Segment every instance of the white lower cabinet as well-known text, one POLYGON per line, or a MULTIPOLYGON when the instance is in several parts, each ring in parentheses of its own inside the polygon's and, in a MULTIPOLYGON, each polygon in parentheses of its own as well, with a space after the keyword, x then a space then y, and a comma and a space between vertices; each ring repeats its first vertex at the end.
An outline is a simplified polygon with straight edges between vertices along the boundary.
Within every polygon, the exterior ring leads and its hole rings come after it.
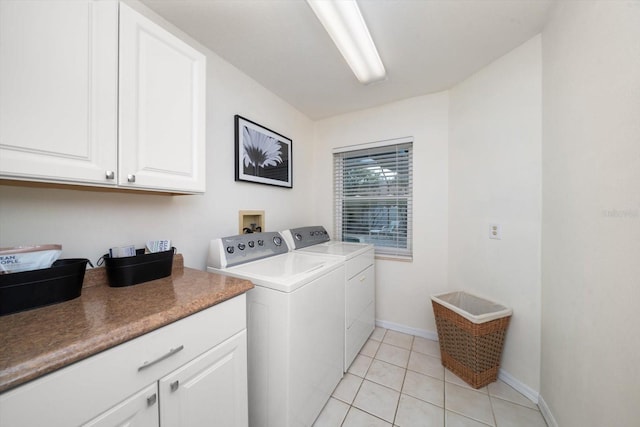
POLYGON ((247 389, 246 369, 247 365, 246 350, 246 333, 243 331, 166 376, 85 424, 84 427, 114 427, 118 426, 141 427, 174 426, 179 427, 218 426, 248 426, 248 415, 246 401, 247 389))
POLYGON ((246 402, 247 390, 247 380, 246 333, 242 332, 165 377, 159 381, 160 411, 161 426, 248 426, 248 414, 246 402))
POLYGON ((80 426, 103 427, 127 426, 132 427, 201 427, 208 426, 248 427, 246 299, 244 294, 144 335, 15 388, 0 395, 0 427, 31 427, 36 426, 59 427, 80 426))
POLYGON ((102 414, 85 424, 84 427, 112 427, 116 426, 139 427, 157 427, 159 423, 157 383, 155 383, 139 392, 102 414))

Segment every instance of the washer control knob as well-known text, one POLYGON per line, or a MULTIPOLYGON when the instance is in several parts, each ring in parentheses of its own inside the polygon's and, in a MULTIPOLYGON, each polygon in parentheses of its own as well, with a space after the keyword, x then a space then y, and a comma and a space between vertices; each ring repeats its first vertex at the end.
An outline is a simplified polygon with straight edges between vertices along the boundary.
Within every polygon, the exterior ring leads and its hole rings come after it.
POLYGON ((226 247, 226 249, 227 253, 232 254, 234 253, 234 248, 233 246, 230 246, 226 247))
POLYGON ((263 246, 264 244, 264 240, 260 239, 257 241, 259 246, 263 246))
POLYGON ((300 233, 296 233, 294 237, 295 237, 296 240, 301 241, 302 239, 302 235, 300 233))
POLYGON ((254 248, 255 244, 256 243, 252 240, 248 242, 248 246, 251 248, 254 248))
POLYGON ((282 241, 281 237, 277 236, 274 236, 273 239, 273 243, 277 246, 281 246, 282 242, 282 241))
POLYGON ((245 244, 241 243, 240 243, 237 245, 239 250, 241 250, 241 251, 245 249, 245 244))

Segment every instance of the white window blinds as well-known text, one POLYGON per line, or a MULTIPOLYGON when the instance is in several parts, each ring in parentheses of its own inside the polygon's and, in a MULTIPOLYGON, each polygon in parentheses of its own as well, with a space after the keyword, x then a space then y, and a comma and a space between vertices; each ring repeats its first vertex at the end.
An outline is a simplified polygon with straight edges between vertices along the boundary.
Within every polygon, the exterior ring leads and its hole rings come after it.
POLYGON ((412 257, 412 141, 408 137, 401 140, 387 141, 360 146, 348 147, 334 150, 334 171, 335 217, 336 233, 340 234, 341 240, 375 244, 377 254, 402 257, 412 257))

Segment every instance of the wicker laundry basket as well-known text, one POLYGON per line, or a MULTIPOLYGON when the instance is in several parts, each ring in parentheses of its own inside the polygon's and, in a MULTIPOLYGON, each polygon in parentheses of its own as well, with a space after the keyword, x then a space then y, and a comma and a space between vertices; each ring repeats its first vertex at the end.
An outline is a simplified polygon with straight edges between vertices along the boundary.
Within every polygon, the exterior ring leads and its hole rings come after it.
POLYGON ((505 335, 512 313, 512 309, 465 292, 460 291, 432 296, 432 303, 438 334, 442 364, 474 388, 480 388, 497 380, 505 335))

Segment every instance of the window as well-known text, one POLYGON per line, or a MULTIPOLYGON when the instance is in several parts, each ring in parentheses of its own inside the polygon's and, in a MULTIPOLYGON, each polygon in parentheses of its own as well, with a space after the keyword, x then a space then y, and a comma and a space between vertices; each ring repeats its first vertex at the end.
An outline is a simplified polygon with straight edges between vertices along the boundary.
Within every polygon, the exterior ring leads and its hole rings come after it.
POLYGON ((395 140, 350 147, 334 149, 335 232, 340 235, 341 240, 375 244, 376 254, 410 258, 412 253, 412 141, 409 137, 395 140))

